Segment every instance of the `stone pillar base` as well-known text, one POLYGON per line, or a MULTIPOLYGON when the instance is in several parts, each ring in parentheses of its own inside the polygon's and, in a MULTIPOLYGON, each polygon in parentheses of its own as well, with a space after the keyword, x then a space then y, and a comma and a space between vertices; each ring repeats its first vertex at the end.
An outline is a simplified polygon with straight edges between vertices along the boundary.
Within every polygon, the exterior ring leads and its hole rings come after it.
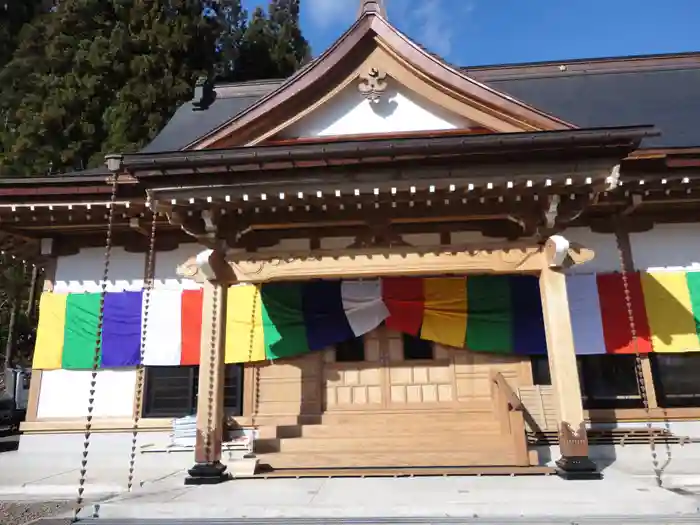
POLYGON ((559 477, 569 480, 598 480, 603 478, 602 474, 595 463, 588 456, 565 456, 556 461, 556 472, 559 477))
POLYGON ((185 479, 185 485, 209 485, 218 484, 230 480, 231 476, 226 472, 227 466, 217 461, 216 462, 206 463, 198 463, 188 470, 188 475, 185 479))

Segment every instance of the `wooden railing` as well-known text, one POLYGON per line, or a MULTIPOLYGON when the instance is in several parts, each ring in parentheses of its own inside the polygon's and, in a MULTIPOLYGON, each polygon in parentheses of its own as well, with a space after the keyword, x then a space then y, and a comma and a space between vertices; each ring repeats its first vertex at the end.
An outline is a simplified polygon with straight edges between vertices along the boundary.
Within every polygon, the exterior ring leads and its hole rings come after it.
POLYGON ((517 465, 528 466, 530 465, 525 428, 524 415, 524 406, 501 372, 492 372, 490 377, 492 386, 492 397, 494 401, 494 409, 500 420, 502 433, 511 435, 515 449, 515 454, 517 465))

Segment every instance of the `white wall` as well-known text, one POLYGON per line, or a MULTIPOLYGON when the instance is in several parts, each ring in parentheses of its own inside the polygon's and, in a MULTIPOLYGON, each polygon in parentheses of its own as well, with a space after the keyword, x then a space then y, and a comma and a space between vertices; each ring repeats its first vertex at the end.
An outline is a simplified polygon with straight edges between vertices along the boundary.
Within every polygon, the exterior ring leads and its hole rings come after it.
POLYGON ((631 245, 636 268, 641 271, 658 271, 663 270, 672 271, 685 270, 700 271, 700 225, 691 223, 673 224, 658 225, 649 232, 630 234, 631 245))
MULTIPOLYGON (((77 418, 87 416, 88 400, 92 373, 88 371, 58 370, 51 370, 42 372, 42 378, 37 415, 37 419, 64 418, 77 418)), ((97 374, 93 415, 97 417, 120 417, 131 418, 133 413, 136 378, 135 370, 101 370, 97 374)))
POLYGON ((307 116, 284 130, 278 135, 282 138, 335 136, 359 134, 409 132, 416 131, 462 129, 473 127, 472 123, 463 117, 452 113, 409 90, 392 79, 387 79, 388 86, 379 103, 371 103, 360 94, 356 82, 350 84, 327 102, 307 116))
MULTIPOLYGON (((700 271, 700 225, 691 223, 669 224, 658 225, 648 232, 629 234, 635 268, 640 271, 675 271, 684 270, 700 271)), ((621 271, 621 261, 614 234, 595 233, 586 228, 571 228, 564 231, 563 235, 571 242, 577 242, 595 251, 594 260, 569 268, 568 273, 601 273, 621 271)))
POLYGON ((571 228, 564 231, 562 235, 572 243, 576 242, 594 251, 595 255, 592 260, 582 264, 573 266, 567 270, 567 273, 581 274, 596 273, 608 273, 621 271, 621 261, 614 234, 606 234, 596 233, 587 228, 571 228))
MULTIPOLYGON (((101 292, 101 285, 104 269, 104 248, 86 248, 74 255, 59 257, 57 263, 54 291, 58 293, 101 292)), ((118 247, 111 250, 107 291, 140 290, 143 286, 143 281, 145 265, 145 254, 129 253, 118 247)))
POLYGON ((186 244, 182 244, 175 250, 167 252, 157 252, 154 275, 155 279, 154 284, 154 288, 175 289, 196 289, 200 285, 189 279, 185 279, 177 276, 176 271, 177 267, 193 256, 195 256, 206 248, 199 244, 195 243, 190 243, 186 244))
MULTIPOLYGON (((92 371, 51 370, 42 372, 37 419, 86 417, 92 371)), ((85 248, 77 254, 58 258, 54 291, 59 293, 100 292, 104 268, 104 248, 85 248)), ((102 370, 97 373, 94 414, 99 417, 132 417, 137 372, 133 369, 119 370, 102 370)), ((145 253, 129 253, 120 248, 113 248, 110 260, 107 291, 141 290, 144 282, 145 253)), ((173 289, 197 288, 197 284, 190 280, 179 278, 176 273, 177 266, 203 249, 201 245, 193 243, 180 246, 176 251, 156 253, 155 287, 173 289)))

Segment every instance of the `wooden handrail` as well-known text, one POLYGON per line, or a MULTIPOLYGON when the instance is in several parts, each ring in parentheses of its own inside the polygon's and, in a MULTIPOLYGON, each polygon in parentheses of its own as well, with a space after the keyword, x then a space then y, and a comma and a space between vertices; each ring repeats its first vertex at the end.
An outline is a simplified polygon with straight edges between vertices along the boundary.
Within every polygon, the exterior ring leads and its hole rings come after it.
POLYGON ((504 395, 508 403, 508 407, 510 411, 524 411, 524 407, 521 401, 510 386, 501 372, 491 372, 491 379, 498 387, 504 395))

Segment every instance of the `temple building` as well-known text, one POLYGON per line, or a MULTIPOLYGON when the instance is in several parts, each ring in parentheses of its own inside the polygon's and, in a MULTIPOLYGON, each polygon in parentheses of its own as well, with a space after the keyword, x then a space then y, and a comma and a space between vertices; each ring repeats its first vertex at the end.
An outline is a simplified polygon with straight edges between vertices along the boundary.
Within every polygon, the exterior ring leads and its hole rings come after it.
POLYGON ((19 450, 81 450, 86 428, 93 442, 127 455, 137 428, 139 452, 166 447, 175 419, 196 415, 196 444, 178 457, 191 467, 187 483, 217 482, 233 469, 232 438, 242 431, 254 441, 250 475, 334 473, 557 473, 567 478, 600 476, 595 460, 605 447, 648 451, 650 442, 677 448, 676 459, 692 452, 685 442, 700 436, 700 248, 696 215, 700 208, 700 53, 461 68, 448 63, 390 25, 380 1, 362 0, 357 20, 331 47, 287 80, 214 85, 204 78, 156 138, 138 154, 111 154, 102 168, 42 178, 0 181, 0 218, 7 249, 42 264, 45 278, 26 418, 19 450))

